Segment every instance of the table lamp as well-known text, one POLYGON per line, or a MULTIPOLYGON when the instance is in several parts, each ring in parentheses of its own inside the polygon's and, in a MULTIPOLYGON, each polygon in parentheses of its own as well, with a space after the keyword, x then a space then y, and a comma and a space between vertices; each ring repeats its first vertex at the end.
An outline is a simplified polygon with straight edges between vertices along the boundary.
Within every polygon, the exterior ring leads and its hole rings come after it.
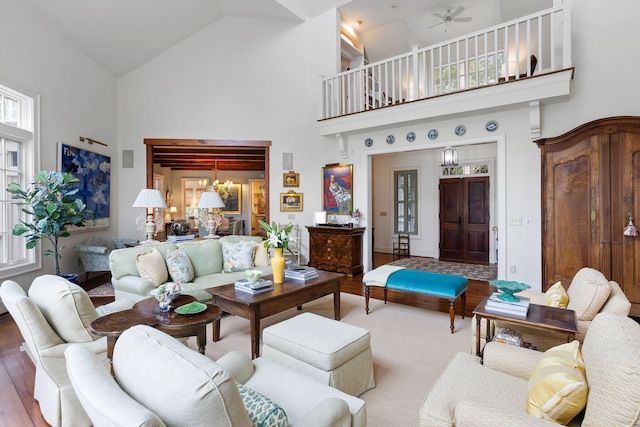
POLYGON ((199 221, 205 224, 208 234, 207 236, 203 236, 203 238, 217 238, 215 231, 222 221, 223 215, 220 211, 220 209, 226 206, 218 193, 214 191, 215 192, 203 192, 197 205, 198 209, 206 209, 207 217, 205 221, 204 211, 199 221))
POLYGON ((157 241, 153 239, 154 235, 161 229, 163 220, 160 216, 154 215, 154 208, 166 208, 167 206, 163 197, 159 190, 153 189, 142 189, 131 207, 142 207, 147 209, 146 224, 145 222, 144 230, 146 234, 147 240, 139 242, 142 244, 156 243, 157 241))

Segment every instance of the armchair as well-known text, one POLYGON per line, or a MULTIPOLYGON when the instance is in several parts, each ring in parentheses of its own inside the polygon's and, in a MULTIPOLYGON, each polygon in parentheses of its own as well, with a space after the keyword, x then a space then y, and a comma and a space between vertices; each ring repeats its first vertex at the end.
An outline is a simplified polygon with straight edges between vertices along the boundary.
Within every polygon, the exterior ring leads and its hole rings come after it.
MULTIPOLYGON (((557 348, 545 353, 505 344, 490 342, 486 346, 482 365, 479 358, 462 352, 457 355, 433 386, 424 400, 420 410, 420 426, 558 426, 546 415, 556 410, 555 417, 562 417, 562 409, 572 404, 567 397, 573 390, 570 385, 551 389, 552 396, 541 409, 549 411, 533 416, 526 411, 527 402, 537 397, 530 394, 540 379, 553 380, 566 374, 566 366, 557 366, 556 371, 550 363, 557 354, 557 348)), ((594 319, 585 338, 577 366, 583 366, 587 389, 585 410, 569 421, 569 425, 600 426, 637 426, 640 418, 640 388, 636 385, 640 374, 640 325, 631 318, 608 313, 600 313, 594 319)))
POLYGON ((71 346, 65 352, 70 379, 84 407, 95 425, 127 426, 134 425, 161 426, 165 425, 216 426, 242 426, 262 425, 259 415, 270 416, 278 414, 279 425, 321 427, 365 426, 366 422, 364 402, 298 373, 261 358, 252 361, 245 353, 233 352, 220 359, 217 363, 182 344, 174 338, 149 326, 139 325, 126 330, 116 342, 113 358, 114 379, 107 368, 101 365, 94 354, 81 346, 71 346), (267 404, 269 409, 261 413, 257 409, 267 404), (287 419, 281 418, 282 408, 287 419))
MULTIPOLYGON (((68 377, 63 353, 71 343, 77 343, 99 356, 99 360, 107 367, 109 362, 106 356, 106 337, 100 338, 93 335, 87 329, 91 322, 99 316, 89 297, 82 288, 58 276, 52 275, 43 275, 34 280, 29 290, 28 296, 19 284, 10 280, 4 281, 0 287, 0 298, 15 321, 24 340, 24 348, 36 367, 34 390, 34 397, 39 403, 42 414, 46 421, 53 426, 89 426, 91 422, 79 403, 68 377)), ((133 300, 120 300, 99 308, 101 314, 127 309, 133 307, 133 300)))
POLYGON ((102 272, 109 271, 109 254, 114 249, 124 248, 127 243, 136 243, 138 240, 117 238, 108 239, 94 236, 88 239, 85 243, 74 246, 74 250, 78 253, 85 273, 84 280, 85 286, 90 272, 102 272))

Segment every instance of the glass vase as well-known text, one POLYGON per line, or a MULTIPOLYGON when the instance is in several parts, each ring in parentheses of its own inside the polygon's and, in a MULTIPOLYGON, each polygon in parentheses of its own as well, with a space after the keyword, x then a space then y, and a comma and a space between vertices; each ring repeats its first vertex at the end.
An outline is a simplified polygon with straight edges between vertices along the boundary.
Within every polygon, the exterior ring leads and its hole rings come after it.
POLYGON ((284 279, 285 259, 283 256, 283 248, 274 248, 274 255, 271 259, 271 263, 273 279, 273 283, 283 283, 284 279))

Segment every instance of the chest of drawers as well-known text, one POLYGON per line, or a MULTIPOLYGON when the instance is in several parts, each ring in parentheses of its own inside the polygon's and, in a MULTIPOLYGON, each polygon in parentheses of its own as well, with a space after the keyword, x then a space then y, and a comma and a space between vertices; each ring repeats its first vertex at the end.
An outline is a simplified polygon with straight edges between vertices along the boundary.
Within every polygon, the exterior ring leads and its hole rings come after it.
POLYGON ((363 270, 362 259, 362 241, 365 227, 357 227, 353 228, 324 226, 307 226, 310 238, 309 248, 309 265, 316 268, 324 270, 345 273, 351 276, 355 274, 360 274, 363 270))

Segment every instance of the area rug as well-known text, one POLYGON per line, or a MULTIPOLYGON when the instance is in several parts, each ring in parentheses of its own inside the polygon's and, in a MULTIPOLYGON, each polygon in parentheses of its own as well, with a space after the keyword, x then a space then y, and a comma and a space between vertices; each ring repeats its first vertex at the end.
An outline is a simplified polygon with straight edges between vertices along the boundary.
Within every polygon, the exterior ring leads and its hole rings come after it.
POLYGON ((402 266, 408 269, 446 274, 458 275, 470 279, 476 280, 489 281, 497 279, 497 265, 468 264, 455 262, 448 262, 430 258, 410 257, 391 262, 389 265, 393 265, 402 266))
MULTIPOLYGON (((363 297, 342 292, 341 297, 341 321, 370 330, 376 387, 358 396, 366 402, 367 427, 419 426, 419 411, 423 400, 431 387, 458 351, 472 352, 471 330, 471 318, 460 319, 457 315, 455 334, 450 334, 448 314, 389 302, 385 304, 377 299, 371 302, 369 315, 365 313, 363 297)), ((221 341, 211 342, 211 325, 207 325, 207 336, 206 355, 215 360, 232 350, 238 350, 250 355, 250 329, 249 320, 237 316, 225 315, 221 320, 221 341)), ((310 312, 333 319, 333 296, 327 296, 303 305, 301 312, 294 308, 261 320, 261 329, 304 312, 310 312)), ((188 340, 190 348, 197 348, 193 337, 188 340)))
POLYGON ((86 292, 91 297, 114 297, 115 295, 113 286, 109 281, 92 289, 86 292))

